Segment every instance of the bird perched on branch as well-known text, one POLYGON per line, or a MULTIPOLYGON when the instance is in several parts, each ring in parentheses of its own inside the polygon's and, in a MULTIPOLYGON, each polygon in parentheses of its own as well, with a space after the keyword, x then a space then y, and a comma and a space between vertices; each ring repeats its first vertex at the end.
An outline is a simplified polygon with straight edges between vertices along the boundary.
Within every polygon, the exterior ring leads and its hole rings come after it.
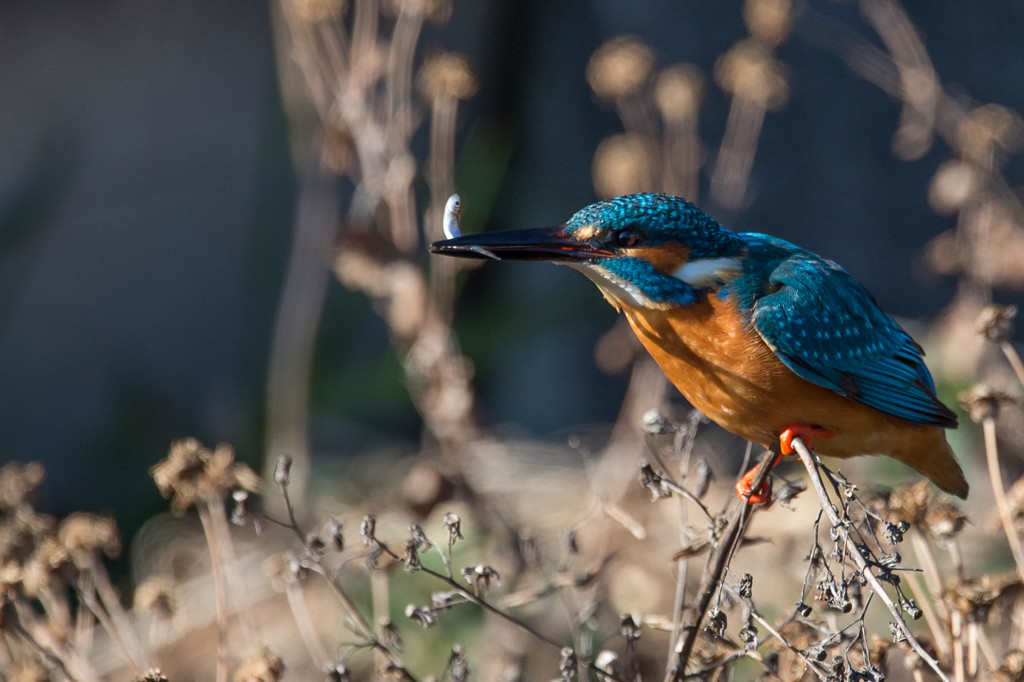
MULTIPOLYGON (((948 492, 966 498, 969 486, 945 438, 944 429, 957 427, 957 417, 936 397, 934 383, 922 359, 923 350, 841 266, 786 241, 768 235, 728 231, 687 200, 660 194, 635 194, 589 205, 558 227, 465 235, 432 244, 435 254, 479 259, 545 261, 568 265, 583 272, 627 319, 637 336, 674 385, 692 405, 727 430, 766 447, 777 441, 783 454, 790 452, 793 437, 814 440, 816 453, 843 458, 863 454, 882 454, 906 463, 948 492)), ((770 500, 770 487, 749 491, 750 472, 736 487, 753 504, 770 500)))

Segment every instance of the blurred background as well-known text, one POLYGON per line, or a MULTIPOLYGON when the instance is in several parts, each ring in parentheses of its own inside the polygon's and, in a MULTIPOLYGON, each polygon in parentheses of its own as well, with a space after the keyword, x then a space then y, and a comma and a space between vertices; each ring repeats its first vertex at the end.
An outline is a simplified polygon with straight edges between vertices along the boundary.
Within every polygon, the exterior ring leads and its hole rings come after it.
MULTIPOLYGON (((165 506, 146 473, 176 437, 229 442, 254 467, 287 449, 329 469, 357 454, 418 451, 425 431, 393 335, 360 286, 343 286, 331 272, 350 232, 381 210, 346 169, 351 145, 322 131, 294 29, 280 6, 234 0, 160 2, 156 0, 45 1, 0 3, 0 460, 40 460, 49 473, 42 506, 61 514, 76 509, 111 511, 127 530, 165 506)), ((1024 101, 1024 5, 998 1, 902 3, 906 15, 889 15, 890 2, 796 2, 792 22, 745 16, 744 3, 659 0, 645 2, 472 0, 441 8, 442 22, 424 22, 415 62, 457 50, 475 75, 462 88, 454 133, 453 182, 425 170, 411 180, 415 216, 429 209, 422 238, 395 242, 409 261, 430 268, 423 243, 441 237, 435 199, 449 184, 462 192, 464 232, 558 223, 602 195, 642 189, 683 191, 731 229, 775 233, 842 263, 894 314, 920 330, 971 294, 970 279, 1001 301, 1013 301, 1024 279, 1020 216, 1008 211, 987 242, 1003 260, 991 278, 962 257, 964 168, 951 163, 972 154, 965 141, 951 145, 920 104, 937 74, 951 103, 967 113, 989 104, 986 168, 1004 173, 1008 195, 1018 194, 1024 163, 1016 156, 1024 101), (898 68, 918 68, 922 89, 906 92, 867 48, 895 53, 898 68), (602 75, 598 48, 626 33, 626 72, 602 75), (908 20, 918 29, 923 44, 886 34, 908 20), (637 134, 686 163, 669 170, 637 134), (646 112, 621 105, 643 88, 650 90, 646 112), (743 68, 755 68, 759 85, 745 95, 743 68), (645 132, 653 114, 666 122, 645 132)), ((566 269, 527 264, 475 270, 458 278, 459 301, 442 305, 472 366, 477 421, 521 434, 544 437, 615 420, 630 382, 631 345, 613 330, 615 315, 585 279, 566 269)), ((927 344, 944 384, 961 388, 978 369, 957 336, 941 337, 941 323, 927 344), (959 350, 947 368, 943 340, 959 350)), ((429 105, 417 100, 409 115, 409 148, 418 159, 430 152, 429 105)), ((341 12, 344 4, 309 1, 289 3, 296 13, 341 12)))

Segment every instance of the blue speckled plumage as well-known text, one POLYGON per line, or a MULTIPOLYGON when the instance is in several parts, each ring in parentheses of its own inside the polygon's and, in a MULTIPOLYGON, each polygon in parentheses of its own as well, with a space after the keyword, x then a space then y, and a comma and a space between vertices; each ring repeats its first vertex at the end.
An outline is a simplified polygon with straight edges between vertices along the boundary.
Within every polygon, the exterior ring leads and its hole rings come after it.
MULTIPOLYGON (((779 290, 755 299, 749 313, 756 329, 782 362, 802 378, 885 412, 914 423, 945 427, 956 427, 956 417, 935 397, 933 380, 923 361, 923 350, 894 320, 880 309, 871 295, 840 266, 790 244, 793 254, 779 263, 767 274, 768 286, 779 290)), ((751 258, 757 258, 757 242, 764 235, 740 235, 751 240, 751 258)))

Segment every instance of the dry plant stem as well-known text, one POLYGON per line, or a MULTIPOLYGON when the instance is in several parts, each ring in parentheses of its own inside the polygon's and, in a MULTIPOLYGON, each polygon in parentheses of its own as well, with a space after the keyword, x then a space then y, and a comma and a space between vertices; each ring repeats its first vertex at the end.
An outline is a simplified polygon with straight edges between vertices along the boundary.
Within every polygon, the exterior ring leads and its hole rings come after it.
MULTIPOLYGON (((806 652, 796 647, 792 644, 776 629, 753 608, 751 612, 752 617, 776 639, 793 653, 802 659, 807 665, 810 670, 821 680, 827 680, 827 674, 820 669, 823 666, 818 662, 811 659, 806 652)), ((755 652, 757 647, 753 647, 755 652)), ((759 645, 764 642, 759 642, 758 647, 759 645)))
MULTIPOLYGON (((671 675, 674 647, 679 637, 682 625, 683 607, 685 603, 685 590, 689 561, 687 557, 683 557, 676 563, 677 577, 673 606, 673 619, 672 636, 669 642, 669 650, 666 659, 665 678, 671 675)), ((691 418, 683 440, 677 430, 675 440, 677 453, 681 455, 679 468, 681 481, 686 485, 688 477, 691 457, 697 430, 697 422, 691 418)), ((686 496, 681 495, 678 501, 679 527, 679 538, 683 546, 689 544, 690 538, 687 528, 689 520, 686 499, 691 497, 700 507, 713 525, 714 521, 700 500, 687 492, 686 496)), ((652 448, 656 455, 656 449, 652 448)))
POLYGON ((125 652, 140 673, 148 668, 147 654, 137 636, 130 617, 124 610, 121 604, 120 599, 106 572, 93 556, 87 569, 93 585, 113 623, 116 628, 116 634, 119 640, 123 640, 125 652))
POLYGON ((423 24, 423 13, 410 11, 404 4, 399 11, 399 15, 396 21, 390 46, 387 77, 388 114, 400 136, 407 138, 413 132, 412 113, 412 105, 410 97, 415 50, 423 24))
POLYGON ((663 154, 663 164, 662 181, 667 193, 687 198, 693 202, 697 202, 700 166, 700 139, 697 130, 698 117, 694 115, 679 121, 665 122, 665 150, 663 154))
POLYGON ((332 662, 320 640, 308 608, 302 588, 296 582, 288 582, 285 587, 285 594, 291 611, 300 635, 306 647, 311 659, 318 668, 323 669, 332 662))
POLYGON ((954 644, 953 649, 953 672, 955 682, 964 682, 965 678, 962 623, 961 614, 954 611, 951 615, 951 631, 954 644))
POLYGON ((904 109, 901 113, 899 128, 893 140, 894 151, 903 159, 918 159, 930 148, 940 90, 937 76, 923 44, 914 27, 901 6, 891 0, 861 0, 860 7, 865 17, 870 21, 891 55, 894 64, 899 72, 904 109))
POLYGON ((995 418, 987 415, 982 421, 983 432, 988 469, 998 512, 1015 562, 1018 576, 1024 579, 1024 548, 1015 528, 1012 516, 1006 496, 999 462, 995 418))
MULTIPOLYGON (((676 643, 674 673, 671 677, 666 676, 666 680, 682 680, 685 676, 685 669, 693 650, 701 623, 722 580, 728 563, 746 528, 747 522, 755 509, 745 501, 741 500, 732 515, 730 522, 723 531, 708 558, 708 565, 702 577, 698 592, 699 596, 696 606, 687 611, 681 631, 682 640, 676 643)), ((767 479, 778 455, 778 451, 774 448, 765 452, 751 482, 751 490, 759 490, 767 479)))
MULTIPOLYGON (((376 635, 371 627, 342 588, 328 573, 320 563, 314 562, 307 567, 322 576, 326 581, 328 586, 342 605, 358 629, 354 633, 364 637, 371 642, 376 642, 376 635)), ((281 483, 280 487, 290 523, 277 523, 282 526, 291 529, 303 545, 306 543, 306 538, 297 521, 289 493, 289 483, 281 483)))
POLYGON ((725 209, 732 211, 738 210, 742 206, 746 193, 748 177, 751 169, 766 111, 764 103, 742 96, 735 96, 731 105, 722 144, 711 181, 711 191, 713 200, 725 209))
POLYGON ((229 653, 227 645, 228 627, 227 595, 218 536, 213 526, 210 508, 206 500, 200 500, 197 506, 198 512, 210 552, 212 573, 215 587, 215 601, 218 636, 218 647, 216 673, 216 682, 226 682, 228 678, 228 659, 229 653))
POLYGON ((133 642, 137 650, 134 650, 127 640, 130 635, 134 641, 134 633, 129 625, 127 629, 120 628, 115 623, 112 618, 96 598, 96 585, 92 575, 88 571, 79 582, 77 591, 82 601, 100 624, 110 635, 117 644, 138 675, 148 668, 144 657, 136 658, 139 654, 137 641, 133 642))
POLYGON ((918 560, 923 566, 924 575, 928 589, 934 595, 940 595, 944 588, 938 566, 930 547, 924 537, 915 529, 911 534, 913 544, 918 560))
MULTIPOLYGON (((390 583, 388 571, 371 571, 370 575, 373 622, 383 624, 389 620, 390 606, 390 583)), ((382 670, 388 659, 387 655, 378 649, 375 653, 377 667, 382 670)))
MULTIPOLYGON (((295 218, 295 226, 284 283, 274 325, 267 376, 266 403, 266 453, 288 453, 296 462, 296 476, 308 476, 308 411, 310 379, 317 332, 323 310, 323 303, 331 277, 325 254, 329 253, 337 219, 336 187, 334 182, 309 170, 304 177, 295 218)), ((297 478, 292 481, 300 491, 304 489, 305 480, 297 478)), ((271 466, 276 457, 268 456, 267 461, 271 466)))
POLYGON ((46 651, 48 660, 59 660, 61 670, 71 670, 68 679, 76 681, 100 682, 101 678, 84 654, 75 646, 69 645, 66 638, 60 637, 53 631, 49 624, 38 619, 32 606, 19 599, 15 603, 17 617, 11 620, 18 625, 18 630, 33 647, 46 651))
POLYGON ((932 605, 933 597, 930 595, 938 593, 926 592, 921 583, 921 577, 911 574, 907 579, 916 602, 922 611, 937 649, 941 658, 948 661, 950 652, 950 644, 944 627, 932 605))
POLYGON ((1020 383, 1024 386, 1024 362, 1015 348, 1009 341, 1003 341, 1000 345, 1001 349, 1012 367, 1020 383))
MULTIPOLYGON (((242 576, 239 574, 237 556, 235 552, 228 519, 229 517, 223 498, 217 497, 210 500, 211 516, 214 530, 218 535, 219 540, 218 548, 221 553, 221 561, 225 571, 226 584, 234 585, 241 589, 243 584, 242 576)), ((241 630, 246 647, 250 650, 255 650, 259 643, 255 637, 251 614, 247 600, 241 600, 241 604, 236 604, 236 620, 241 626, 241 630)))
POLYGON ((828 496, 818 472, 814 457, 802 439, 798 437, 792 440, 792 444, 806 469, 821 506, 833 527, 845 541, 850 554, 860 572, 869 582, 874 593, 883 601, 898 625, 903 635, 916 653, 935 673, 943 682, 949 682, 949 678, 942 670, 937 661, 924 650, 906 623, 899 609, 886 592, 883 586, 871 569, 858 544, 849 537, 849 530, 828 496))
MULTIPOLYGON (((44 646, 31 635, 21 624, 16 617, 4 620, 4 628, 16 634, 34 650, 37 652, 46 665, 59 671, 69 680, 74 680, 81 679, 71 674, 62 657, 58 656, 50 649, 44 646)), ((94 679, 98 680, 94 673, 89 679, 94 679)))
POLYGON ((355 625, 357 629, 355 633, 369 640, 375 647, 379 646, 376 642, 376 635, 370 625, 360 613, 354 603, 344 590, 326 571, 320 564, 312 564, 308 568, 322 576, 326 581, 328 586, 342 605, 355 625))

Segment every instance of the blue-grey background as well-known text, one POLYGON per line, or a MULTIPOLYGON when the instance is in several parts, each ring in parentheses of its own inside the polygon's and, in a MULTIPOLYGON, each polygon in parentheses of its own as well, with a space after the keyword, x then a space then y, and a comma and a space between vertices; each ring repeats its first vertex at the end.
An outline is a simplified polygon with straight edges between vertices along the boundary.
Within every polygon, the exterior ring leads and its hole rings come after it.
MULTIPOLYGON (((250 463, 261 457, 265 374, 271 329, 294 217, 296 184, 278 85, 270 7, 250 0, 94 0, 8 1, 0 6, 0 459, 41 460, 48 466, 47 505, 59 513, 82 507, 140 519, 162 506, 146 471, 178 436, 232 442, 250 463)), ((450 25, 427 27, 420 51, 459 50, 468 54, 480 78, 480 92, 460 113, 460 138, 507 161, 458 171, 496 174, 500 189, 487 225, 465 225, 468 230, 558 223, 594 198, 589 175, 598 140, 621 129, 614 113, 593 99, 583 75, 588 59, 601 42, 621 33, 635 33, 655 48, 661 65, 688 60, 709 73, 717 57, 745 35, 740 2, 567 0, 456 0, 450 25)), ((789 70, 792 93, 787 108, 767 115, 752 174, 750 206, 736 216, 720 216, 731 228, 776 233, 844 263, 895 315, 933 316, 952 296, 954 282, 929 277, 912 263, 922 244, 954 223, 928 210, 928 181, 949 152, 940 142, 922 161, 902 163, 889 150, 901 106, 819 48, 794 36, 777 51, 789 70)), ((465 350, 475 360, 485 422, 517 424, 540 436, 574 424, 608 422, 619 407, 625 379, 599 373, 592 359, 593 342, 613 323, 613 312, 584 279, 564 268, 518 265, 473 272, 456 314, 465 350)), ((333 282, 318 343, 313 398, 312 444, 320 452, 343 457, 389 441, 414 449, 420 429, 381 324, 364 299, 333 282)), ((945 85, 972 98, 1024 110, 1024 4, 993 0, 973 2, 905 1, 945 85)), ((712 85, 701 121, 702 136, 711 148, 720 140, 729 103, 712 85)), ((807 4, 871 35, 854 4, 819 1, 807 4)), ((1023 166, 1014 160, 1006 174, 1018 184, 1023 166)))

